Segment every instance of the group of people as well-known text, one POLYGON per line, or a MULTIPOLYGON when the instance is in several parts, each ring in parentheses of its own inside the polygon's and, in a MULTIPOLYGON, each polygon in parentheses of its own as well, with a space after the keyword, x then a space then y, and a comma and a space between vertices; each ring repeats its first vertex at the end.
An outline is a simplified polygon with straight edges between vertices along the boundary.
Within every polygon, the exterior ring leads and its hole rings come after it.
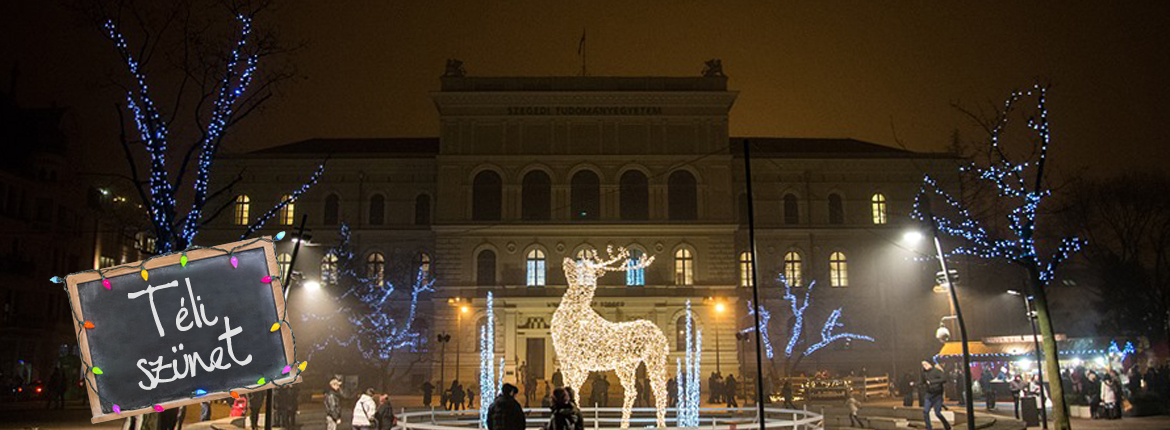
MULTIPOLYGON (((493 400, 488 412, 488 430, 524 430, 527 425, 527 418, 520 403, 514 396, 520 391, 516 386, 506 383, 502 385, 499 395, 493 400)), ((557 387, 551 393, 552 403, 550 407, 550 415, 548 423, 543 427, 547 430, 584 430, 584 418, 576 403, 575 396, 571 388, 557 387)))
POLYGON ((1147 393, 1154 394, 1164 398, 1170 397, 1170 374, 1166 366, 1149 368, 1143 373, 1137 365, 1133 365, 1124 375, 1111 368, 1101 369, 1090 369, 1080 365, 1070 369, 1062 369, 1061 379, 1074 395, 1075 403, 1089 406, 1092 419, 1118 419, 1122 417, 1123 401, 1127 399, 1132 400, 1147 393))
MULTIPOLYGON (((474 408, 474 403, 478 389, 475 385, 465 387, 457 380, 453 380, 449 387, 440 393, 440 405, 443 410, 458 410, 474 408)), ((423 396, 423 403, 425 407, 430 407, 433 401, 433 396, 436 386, 429 381, 425 381, 420 388, 423 396)))
POLYGON ((713 404, 724 403, 729 407, 739 407, 736 400, 738 384, 733 374, 729 374, 725 379, 720 372, 712 372, 708 379, 709 387, 709 395, 708 402, 713 404))
MULTIPOLYGON (((373 388, 368 388, 358 398, 353 407, 351 425, 354 430, 388 430, 398 424, 388 394, 377 394, 373 388)), ((342 412, 341 379, 333 378, 329 383, 329 388, 325 391, 324 402, 326 417, 327 430, 336 430, 342 421, 342 412)))

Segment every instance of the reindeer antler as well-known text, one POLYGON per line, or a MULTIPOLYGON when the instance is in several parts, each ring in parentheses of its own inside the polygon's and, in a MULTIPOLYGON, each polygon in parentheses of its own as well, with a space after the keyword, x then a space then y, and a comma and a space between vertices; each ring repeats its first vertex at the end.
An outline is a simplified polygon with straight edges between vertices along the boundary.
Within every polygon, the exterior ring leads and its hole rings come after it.
POLYGON ((614 255, 612 246, 607 247, 607 253, 612 257, 604 262, 598 261, 599 269, 605 271, 625 271, 644 268, 649 266, 654 260, 653 256, 645 258, 633 265, 625 263, 628 259, 630 254, 629 250, 623 247, 619 247, 617 255, 614 255), (619 263, 615 266, 611 267, 614 263, 619 263))

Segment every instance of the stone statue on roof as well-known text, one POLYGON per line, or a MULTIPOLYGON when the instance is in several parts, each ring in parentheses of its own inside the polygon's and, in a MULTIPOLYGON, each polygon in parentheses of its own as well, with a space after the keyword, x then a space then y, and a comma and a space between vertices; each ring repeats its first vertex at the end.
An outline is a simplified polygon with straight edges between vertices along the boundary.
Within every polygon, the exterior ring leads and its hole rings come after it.
POLYGON ((726 76, 723 71, 721 61, 720 59, 712 59, 705 62, 705 67, 702 73, 704 77, 724 77, 726 76))
POLYGON ((446 65, 445 71, 442 77, 464 77, 466 74, 462 61, 455 59, 448 59, 446 65))

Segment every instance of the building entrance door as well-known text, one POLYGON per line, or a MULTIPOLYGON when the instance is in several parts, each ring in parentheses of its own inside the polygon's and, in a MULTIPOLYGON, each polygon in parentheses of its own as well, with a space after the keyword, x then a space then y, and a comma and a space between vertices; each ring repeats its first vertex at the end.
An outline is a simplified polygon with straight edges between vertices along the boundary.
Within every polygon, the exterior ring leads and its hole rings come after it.
POLYGON ((527 343, 526 360, 528 375, 525 377, 532 377, 536 379, 541 379, 545 378, 545 338, 527 338, 527 343))

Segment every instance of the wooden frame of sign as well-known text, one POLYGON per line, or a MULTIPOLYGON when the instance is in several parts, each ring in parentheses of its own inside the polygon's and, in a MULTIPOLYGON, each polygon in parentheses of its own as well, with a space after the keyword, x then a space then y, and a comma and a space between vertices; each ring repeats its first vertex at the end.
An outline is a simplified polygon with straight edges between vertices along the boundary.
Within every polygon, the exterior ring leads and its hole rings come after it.
MULTIPOLYGON (((77 333, 81 360, 89 366, 93 366, 87 331, 81 327, 81 321, 87 321, 82 308, 78 288, 79 284, 100 280, 103 276, 96 272, 86 272, 68 276, 66 280, 66 287, 74 314, 74 328, 77 333)), ((284 320, 286 312, 282 287, 283 279, 277 279, 280 271, 272 241, 250 239, 222 245, 216 248, 229 249, 239 246, 234 252, 238 253, 262 247, 265 256, 268 273, 276 275, 270 284, 272 299, 276 307, 278 320, 284 320)), ((90 407, 93 415, 91 423, 99 423, 154 412, 152 406, 131 410, 123 410, 119 413, 107 413, 102 410, 101 400, 96 391, 96 376, 91 372, 86 372, 85 376, 90 407)), ((301 381, 296 370, 292 334, 289 324, 281 324, 281 335, 286 363, 294 369, 289 376, 267 381, 265 385, 254 388, 235 388, 230 390, 242 394, 273 388, 277 385, 301 381)), ((139 273, 141 269, 151 270, 180 264, 181 253, 174 253, 152 259, 140 269, 138 262, 113 267, 105 271, 106 278, 139 273)), ((230 391, 216 391, 197 397, 184 398, 158 403, 165 409, 185 406, 223 398, 231 397, 230 391)), ((221 257, 226 259, 230 257, 222 251, 214 249, 198 249, 187 252, 188 264, 203 259, 221 257)))

